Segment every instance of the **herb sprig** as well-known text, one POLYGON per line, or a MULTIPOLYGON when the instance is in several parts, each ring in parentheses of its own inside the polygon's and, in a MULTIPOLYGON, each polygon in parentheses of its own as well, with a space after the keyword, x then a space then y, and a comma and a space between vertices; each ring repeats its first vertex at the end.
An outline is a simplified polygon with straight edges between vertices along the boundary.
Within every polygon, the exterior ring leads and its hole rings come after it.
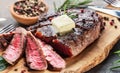
POLYGON ((64 14, 67 14, 70 18, 74 19, 72 18, 77 18, 78 16, 76 14, 72 13, 67 13, 66 10, 72 8, 76 8, 80 7, 84 5, 84 6, 93 1, 91 0, 85 0, 81 2, 80 0, 67 0, 58 8, 56 8, 56 6, 55 2, 53 3, 55 11, 56 12, 64 11, 64 14))
MULTIPOLYGON (((120 59, 117 60, 113 62, 113 64, 117 64, 117 66, 113 66, 110 68, 111 70, 120 69, 120 59)), ((120 50, 116 51, 113 53, 116 54, 120 57, 120 50)))
POLYGON ((63 3, 64 4, 60 6, 57 10, 57 11, 66 10, 66 9, 79 7, 83 5, 87 5, 89 3, 93 1, 91 0, 85 0, 81 2, 80 0, 67 0, 63 3))
POLYGON ((9 65, 4 59, 1 55, 0 57, 0 71, 1 71, 5 70, 8 66, 9 65))

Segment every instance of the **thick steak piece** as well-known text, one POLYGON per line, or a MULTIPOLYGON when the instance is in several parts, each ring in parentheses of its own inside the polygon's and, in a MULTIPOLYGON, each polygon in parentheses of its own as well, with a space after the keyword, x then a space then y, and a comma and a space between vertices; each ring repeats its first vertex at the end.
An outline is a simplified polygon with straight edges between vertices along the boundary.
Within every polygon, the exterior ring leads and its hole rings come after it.
POLYGON ((21 56, 22 56, 23 52, 24 49, 23 49, 25 45, 24 46, 25 42, 25 35, 27 35, 22 32, 26 32, 26 30, 20 27, 16 29, 16 32, 13 37, 9 45, 5 51, 4 52, 2 56, 3 56, 3 57, 9 64, 14 65, 21 56))
POLYGON ((66 64, 63 58, 62 58, 54 51, 53 50, 53 49, 50 45, 46 44, 40 40, 38 40, 40 45, 42 49, 46 59, 49 65, 47 66, 49 66, 48 69, 53 70, 60 70, 64 68, 65 68, 66 64))
POLYGON ((31 32, 28 32, 26 39, 27 39, 26 49, 25 53, 26 51, 26 59, 27 65, 28 65, 30 69, 37 70, 43 70, 47 69, 47 63, 45 59, 45 55, 44 57, 43 52, 41 49, 39 44, 38 43, 37 39, 33 36, 31 32))
MULTIPOLYGON (((54 32, 50 26, 52 25, 45 26, 38 28, 35 35, 39 38, 47 43, 49 43, 57 52, 58 53, 62 56, 65 57, 70 57, 75 56, 79 54, 81 52, 89 45, 93 42, 100 36, 101 30, 104 26, 103 25, 103 21, 102 17, 98 15, 95 11, 87 9, 70 9, 66 11, 68 12, 66 13, 72 13, 72 15, 77 16, 76 18, 72 18, 74 21, 76 26, 75 27, 72 31, 72 32, 69 33, 65 35, 61 36, 60 37, 59 33, 53 34, 54 32), (48 39, 49 37, 50 39, 50 40, 48 39), (47 34, 50 33, 52 34, 47 34)), ((55 18, 53 14, 53 17, 49 17, 51 18, 55 18)), ((63 13, 58 13, 61 14, 63 13)), ((45 22, 44 20, 43 22, 45 22)))
POLYGON ((70 57, 75 56, 79 54, 81 52, 89 45, 97 39, 100 35, 100 25, 98 22, 98 25, 93 27, 91 28, 93 29, 88 29, 90 30, 83 32, 85 31, 79 31, 83 34, 79 35, 78 36, 78 32, 76 32, 80 30, 79 28, 74 29, 77 31, 75 32, 71 34, 69 34, 63 37, 64 36, 58 37, 58 38, 53 40, 53 44, 52 45, 56 50, 58 53, 64 57, 70 57))

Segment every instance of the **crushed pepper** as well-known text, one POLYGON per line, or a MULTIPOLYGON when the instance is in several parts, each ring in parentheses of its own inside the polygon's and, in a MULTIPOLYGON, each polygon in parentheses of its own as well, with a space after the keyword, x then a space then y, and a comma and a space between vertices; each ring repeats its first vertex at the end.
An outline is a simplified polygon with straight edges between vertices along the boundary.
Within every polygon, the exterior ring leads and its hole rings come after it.
POLYGON ((23 1, 19 1, 14 4, 15 6, 14 7, 14 11, 18 14, 23 15, 28 17, 32 17, 40 15, 40 14, 45 12, 46 10, 46 5, 42 2, 39 0, 21 0, 23 1))

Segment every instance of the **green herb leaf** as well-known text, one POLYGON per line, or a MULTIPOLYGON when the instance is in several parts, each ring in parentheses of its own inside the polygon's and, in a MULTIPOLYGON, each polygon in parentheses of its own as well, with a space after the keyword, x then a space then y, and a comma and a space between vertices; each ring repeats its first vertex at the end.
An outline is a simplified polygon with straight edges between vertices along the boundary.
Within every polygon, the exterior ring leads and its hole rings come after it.
MULTIPOLYGON (((113 65, 117 65, 119 66, 114 66, 110 68, 112 70, 120 68, 120 65, 117 64, 120 64, 120 59, 119 59, 115 61, 114 60, 113 65)), ((120 50, 116 51, 113 53, 116 54, 119 56, 120 56, 120 50)))
POLYGON ((114 64, 119 63, 120 63, 120 59, 119 59, 115 61, 114 64))
POLYGON ((7 67, 7 65, 3 63, 1 63, 0 66, 0 71, 2 71, 6 69, 7 67))
POLYGON ((77 14, 73 12, 70 12, 66 14, 68 15, 68 16, 73 19, 76 18, 78 18, 78 15, 77 14))
POLYGON ((93 1, 91 0, 86 0, 82 2, 77 3, 79 4, 77 5, 85 5, 93 1))
POLYGON ((120 54, 120 50, 116 51, 113 53, 117 54, 120 54))
POLYGON ((80 7, 81 5, 85 5, 93 1, 91 0, 85 0, 82 2, 79 0, 67 0, 63 3, 64 4, 60 6, 60 9, 59 7, 57 11, 59 11, 63 10, 65 15, 66 13, 70 18, 74 19, 72 18, 77 18, 78 16, 77 15, 73 15, 66 12, 67 9, 72 8, 80 7))
POLYGON ((81 5, 85 5, 93 1, 91 0, 85 0, 82 2, 79 0, 67 0, 63 3, 64 4, 60 6, 60 9, 59 7, 57 11, 65 10, 71 8, 80 7, 81 5))
POLYGON ((57 8, 55 2, 53 2, 55 12, 57 12, 57 8))
POLYGON ((2 56, 0 56, 0 71, 2 71, 6 69, 9 64, 8 64, 2 56))
POLYGON ((67 5, 68 4, 70 0, 67 0, 63 3, 64 4, 60 6, 60 9, 59 7, 57 11, 63 10, 66 4, 67 5))
POLYGON ((120 68, 120 66, 115 66, 113 67, 109 68, 112 70, 120 68))

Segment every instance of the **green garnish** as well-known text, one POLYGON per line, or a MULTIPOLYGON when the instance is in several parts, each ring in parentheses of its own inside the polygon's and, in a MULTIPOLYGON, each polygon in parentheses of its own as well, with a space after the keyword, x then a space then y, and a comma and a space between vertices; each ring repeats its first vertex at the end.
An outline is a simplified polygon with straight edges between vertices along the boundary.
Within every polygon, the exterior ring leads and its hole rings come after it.
POLYGON ((112 70, 120 68, 120 66, 114 66, 110 68, 112 70))
POLYGON ((120 55, 120 50, 119 50, 113 53, 117 54, 119 57, 120 55))
POLYGON ((78 14, 77 14, 73 12, 70 12, 66 14, 68 15, 68 16, 73 19, 76 18, 78 18, 78 14))
POLYGON ((60 9, 59 7, 57 11, 66 10, 66 9, 79 7, 83 5, 87 5, 89 3, 93 1, 91 0, 85 0, 81 2, 80 0, 67 0, 63 3, 64 4, 60 6, 60 9))
POLYGON ((78 16, 79 15, 75 15, 73 12, 73 14, 71 13, 67 13, 66 11, 67 9, 80 7, 84 5, 84 6, 93 1, 91 0, 85 0, 81 2, 80 0, 67 0, 58 8, 56 8, 56 6, 55 2, 53 3, 55 11, 56 12, 64 11, 64 14, 67 14, 70 18, 74 19, 72 18, 77 18, 78 16))
POLYGON ((1 55, 0 58, 0 71, 1 71, 5 70, 8 66, 9 65, 1 55))
POLYGON ((119 59, 115 61, 114 64, 120 63, 120 59, 119 59))
POLYGON ((53 2, 53 4, 55 12, 57 11, 57 8, 55 2, 53 2))
MULTIPOLYGON (((119 66, 120 62, 120 59, 119 59, 115 61, 114 60, 113 65, 117 65, 115 66, 113 66, 110 68, 111 70, 118 69, 120 68, 120 64, 119 66)), ((120 50, 116 51, 113 53, 116 54, 119 56, 120 56, 120 50)))

